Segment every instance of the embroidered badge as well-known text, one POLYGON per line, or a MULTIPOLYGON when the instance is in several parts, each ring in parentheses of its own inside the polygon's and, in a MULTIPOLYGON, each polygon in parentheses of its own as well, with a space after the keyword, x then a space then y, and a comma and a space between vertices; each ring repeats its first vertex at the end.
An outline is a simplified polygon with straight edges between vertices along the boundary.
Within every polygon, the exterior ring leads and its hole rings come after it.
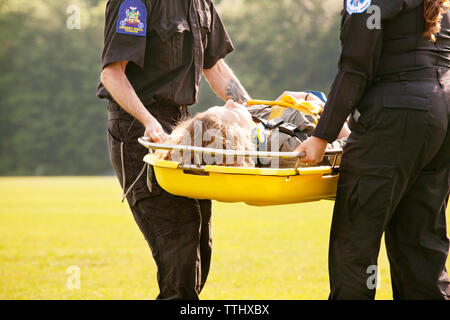
POLYGON ((346 3, 346 9, 347 11, 350 15, 354 13, 364 13, 370 6, 372 2, 372 0, 347 0, 346 3))
POLYGON ((118 33, 134 35, 141 36, 146 36, 147 19, 147 10, 145 4, 140 0, 125 0, 120 7, 118 17, 116 32, 118 33))

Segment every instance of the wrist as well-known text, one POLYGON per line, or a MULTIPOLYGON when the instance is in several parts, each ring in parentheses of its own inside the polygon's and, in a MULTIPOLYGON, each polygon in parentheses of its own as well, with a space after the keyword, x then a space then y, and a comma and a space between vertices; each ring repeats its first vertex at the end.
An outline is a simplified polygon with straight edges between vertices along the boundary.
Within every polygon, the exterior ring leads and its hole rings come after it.
POLYGON ((323 147, 326 147, 328 145, 328 141, 325 140, 321 138, 314 136, 310 137, 314 140, 315 140, 315 142, 319 144, 323 147))
POLYGON ((145 116, 142 123, 143 124, 145 128, 149 128, 154 127, 154 126, 157 121, 152 115, 148 112, 145 116))
POLYGON ((319 119, 319 123, 312 135, 312 137, 331 143, 336 140, 336 138, 337 136, 333 138, 328 134, 327 134, 326 130, 324 133, 324 130, 319 130, 322 128, 319 128, 320 124, 320 120, 319 119))

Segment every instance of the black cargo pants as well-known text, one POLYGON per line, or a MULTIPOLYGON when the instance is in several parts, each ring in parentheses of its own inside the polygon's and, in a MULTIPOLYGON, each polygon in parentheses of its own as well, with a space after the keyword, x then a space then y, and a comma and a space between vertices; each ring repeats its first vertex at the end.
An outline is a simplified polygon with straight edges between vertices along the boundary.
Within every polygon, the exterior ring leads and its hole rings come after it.
MULTIPOLYGON (((145 173, 138 181, 128 195, 127 200, 136 222, 149 245, 158 269, 157 278, 160 291, 157 299, 181 299, 192 300, 197 299, 206 281, 210 266, 212 245, 211 230, 211 201, 190 199, 169 194, 158 185, 153 174, 152 187, 151 193, 147 186, 147 177, 145 173)), ((144 136, 144 127, 116 104, 112 102, 108 106, 108 141, 111 163, 122 187, 126 189, 136 180, 144 165, 143 158, 149 151, 137 142, 137 138, 144 136), (125 175, 125 187, 123 183, 123 171, 125 175)), ((183 117, 187 115, 187 108, 168 108, 163 106, 155 105, 148 108, 152 114, 161 124, 166 132, 170 133, 174 125, 183 117)))
POLYGON ((450 181, 450 129, 449 125, 450 109, 450 72, 443 68, 438 70, 425 70, 404 75, 398 80, 387 78, 371 86, 350 122, 351 134, 345 147, 341 165, 341 170, 331 230, 329 255, 330 299, 373 299, 375 295, 374 278, 382 236, 384 232, 391 273, 394 299, 450 299, 450 283, 445 265, 449 248, 446 224, 446 209, 449 197, 450 181))

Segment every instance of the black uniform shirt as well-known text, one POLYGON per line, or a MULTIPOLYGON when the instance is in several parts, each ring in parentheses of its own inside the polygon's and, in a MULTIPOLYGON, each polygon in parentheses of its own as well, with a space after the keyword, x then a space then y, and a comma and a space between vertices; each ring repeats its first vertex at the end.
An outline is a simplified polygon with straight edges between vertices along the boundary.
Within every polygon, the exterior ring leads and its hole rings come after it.
POLYGON ((371 5, 377 5, 381 10, 381 29, 371 29, 367 27, 368 18, 375 13, 349 14, 344 8, 341 24, 341 39, 342 51, 339 63, 338 73, 334 81, 323 113, 313 135, 317 137, 331 142, 336 139, 346 119, 358 104, 375 77, 386 74, 418 69, 426 67, 439 66, 448 67, 450 63, 450 14, 444 15, 441 32, 437 36, 435 44, 422 36, 425 31, 423 0, 373 0, 371 5))
MULTIPOLYGON (((201 78, 202 70, 211 68, 222 58, 233 50, 233 45, 211 0, 108 0, 105 17, 104 48, 102 56, 102 68, 113 62, 129 60, 126 70, 126 75, 144 105, 148 106, 156 102, 169 106, 191 105, 197 101, 199 83, 201 78)), ((97 97, 114 100, 101 83, 97 91, 97 97)))

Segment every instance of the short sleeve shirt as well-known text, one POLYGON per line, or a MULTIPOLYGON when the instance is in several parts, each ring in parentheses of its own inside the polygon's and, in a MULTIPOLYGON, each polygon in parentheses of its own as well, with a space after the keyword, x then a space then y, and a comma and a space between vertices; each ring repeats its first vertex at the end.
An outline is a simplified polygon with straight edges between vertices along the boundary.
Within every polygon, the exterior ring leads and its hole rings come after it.
MULTIPOLYGON (((126 70, 126 74, 137 94, 145 106, 149 106, 155 103, 170 106, 190 105, 196 103, 199 85, 203 69, 208 69, 212 67, 234 49, 231 41, 213 3, 209 0, 109 0, 106 7, 105 19, 104 46, 102 57, 102 68, 114 62, 129 60, 126 70)), ((101 82, 96 92, 99 98, 113 99, 101 82)))

